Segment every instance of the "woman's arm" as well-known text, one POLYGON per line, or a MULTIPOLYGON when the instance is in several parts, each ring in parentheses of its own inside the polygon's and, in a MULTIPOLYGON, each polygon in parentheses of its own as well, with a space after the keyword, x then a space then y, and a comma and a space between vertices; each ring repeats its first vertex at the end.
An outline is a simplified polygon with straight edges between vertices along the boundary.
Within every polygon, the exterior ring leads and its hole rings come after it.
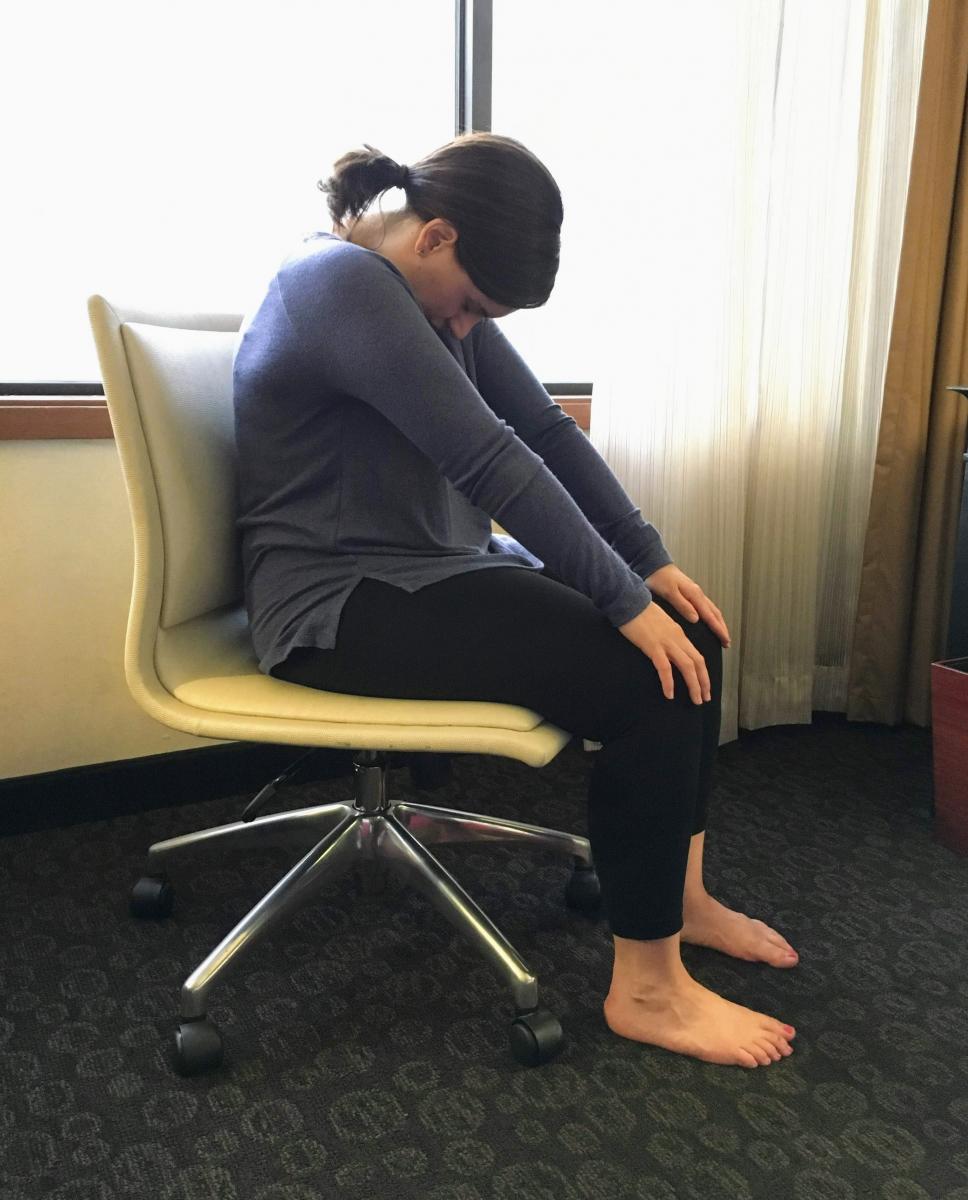
MULTIPOLYGON (((465 497, 496 521, 550 567, 557 577, 588 597, 617 628, 646 608, 653 597, 645 584, 592 527, 565 488, 543 462, 488 405, 433 330, 403 276, 380 256, 346 244, 290 261, 278 274, 280 293, 292 335, 293 378, 310 399, 314 389, 339 393, 368 403, 408 438, 465 497)), ((400 479, 400 496, 406 497, 409 480, 400 479)))
POLYGON ((494 321, 486 318, 472 332, 478 391, 495 414, 510 424, 519 436, 546 463, 600 535, 642 579, 673 560, 654 525, 643 520, 642 515, 600 454, 574 421, 555 402, 494 321))

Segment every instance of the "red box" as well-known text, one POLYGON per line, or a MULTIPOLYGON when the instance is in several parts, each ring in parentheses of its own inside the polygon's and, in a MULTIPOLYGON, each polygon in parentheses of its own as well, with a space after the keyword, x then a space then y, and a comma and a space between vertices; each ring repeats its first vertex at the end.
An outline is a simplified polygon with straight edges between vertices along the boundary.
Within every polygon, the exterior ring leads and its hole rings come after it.
POLYGON ((948 848, 962 855, 968 855, 968 657, 931 663, 932 724, 935 806, 935 838, 948 848))

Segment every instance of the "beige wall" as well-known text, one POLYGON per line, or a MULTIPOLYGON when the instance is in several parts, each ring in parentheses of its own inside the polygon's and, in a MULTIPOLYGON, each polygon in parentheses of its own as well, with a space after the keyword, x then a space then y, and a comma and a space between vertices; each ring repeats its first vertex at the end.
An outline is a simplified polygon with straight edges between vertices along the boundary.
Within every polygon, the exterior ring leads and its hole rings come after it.
POLYGON ((123 645, 133 569, 133 552, 127 497, 113 439, 0 440, 0 570, 0 779, 227 743, 180 733, 152 720, 131 700, 123 674, 123 645))
POLYGON ((111 439, 83 440, 0 441, 0 624, 0 779, 226 743, 169 730, 144 714, 129 696, 123 673, 123 641, 129 601, 133 559, 129 512, 115 444, 111 439))

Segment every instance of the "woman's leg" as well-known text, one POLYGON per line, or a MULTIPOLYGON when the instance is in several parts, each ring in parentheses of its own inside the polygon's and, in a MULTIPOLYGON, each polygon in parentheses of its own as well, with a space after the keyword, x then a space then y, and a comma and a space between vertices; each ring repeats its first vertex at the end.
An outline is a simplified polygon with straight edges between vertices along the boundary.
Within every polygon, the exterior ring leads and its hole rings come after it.
MULTIPOLYGON (((707 811, 713 784, 713 770, 718 749, 721 723, 721 707, 718 702, 702 705, 703 726, 696 814, 688 855, 684 885, 682 942, 706 946, 748 961, 764 961, 776 967, 787 968, 797 965, 798 956, 788 941, 778 932, 762 921, 727 908, 707 892, 703 877, 703 860, 707 811)), ((700 649, 706 661, 712 696, 721 698, 723 657, 717 638, 710 632, 700 649), (714 648, 710 643, 710 639, 717 641, 714 648)), ((681 622, 686 629, 691 627, 688 622, 681 622)))
MULTIPOLYGON (((346 602, 334 650, 298 649, 271 673, 297 683, 354 694, 419 698, 491 700, 530 707, 563 729, 604 744, 595 755, 589 791, 589 835, 616 947, 616 972, 604 1012, 611 1028, 622 1035, 713 1061, 755 1066, 791 1052, 780 1022, 717 997, 689 977, 678 952, 686 862, 695 822, 705 707, 694 705, 678 673, 673 700, 666 699, 653 664, 606 621, 587 598, 544 574, 513 567, 493 567, 459 575, 410 593, 377 580, 363 579, 346 602)), ((705 625, 692 627, 659 600, 709 659, 720 647, 705 625)))
MULTIPOLYGON (((703 878, 703 854, 709 801, 714 784, 714 769, 718 751, 721 723, 721 705, 723 660, 719 640, 701 624, 694 628, 696 635, 705 637, 706 644, 702 647, 710 680, 712 701, 702 705, 702 735, 699 762, 699 776, 692 835, 689 846, 683 897, 684 911, 691 907, 697 940, 700 935, 708 940, 712 935, 705 925, 700 931, 698 921, 700 900, 707 901, 711 899, 706 891, 703 878)), ((563 582, 545 566, 540 574, 557 582, 563 582)), ((663 608, 670 615, 675 615, 672 607, 657 597, 663 608)), ((677 617, 681 625, 687 629, 687 624, 677 617)), ((692 936, 682 940, 693 941, 692 936)))
MULTIPOLYGON (((679 675, 673 700, 665 699, 652 662, 610 625, 587 598, 550 576, 513 567, 492 567, 450 578, 411 593, 381 581, 365 578, 346 601, 334 650, 300 648, 272 671, 278 677, 338 692, 431 699, 495 700, 530 707, 561 728, 604 744, 594 755, 588 802, 589 835, 611 928, 615 934, 641 939, 669 936, 683 927, 683 887, 708 720, 701 709, 719 706, 718 691, 707 706, 693 704, 679 675)), ((691 636, 714 643, 705 626, 691 636)), ((716 664, 710 661, 710 680, 716 679, 716 664)))

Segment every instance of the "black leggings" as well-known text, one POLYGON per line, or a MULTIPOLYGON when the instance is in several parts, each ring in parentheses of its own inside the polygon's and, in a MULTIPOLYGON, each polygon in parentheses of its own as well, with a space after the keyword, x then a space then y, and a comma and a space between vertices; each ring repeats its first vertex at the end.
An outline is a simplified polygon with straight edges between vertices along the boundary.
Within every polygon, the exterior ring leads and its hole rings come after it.
POLYGON ((677 667, 673 664, 674 698, 666 699, 653 661, 629 642, 586 597, 545 572, 512 567, 488 567, 454 576, 411 593, 377 579, 363 578, 345 603, 335 649, 297 648, 270 672, 274 677, 325 690, 383 697, 507 702, 529 708, 569 733, 604 744, 595 754, 588 795, 588 834, 612 934, 642 941, 670 936, 682 929, 682 900, 690 837, 704 829, 719 736, 723 652, 718 637, 701 620, 693 625, 662 598, 653 598, 680 625, 706 661, 713 699, 696 706, 677 667))

